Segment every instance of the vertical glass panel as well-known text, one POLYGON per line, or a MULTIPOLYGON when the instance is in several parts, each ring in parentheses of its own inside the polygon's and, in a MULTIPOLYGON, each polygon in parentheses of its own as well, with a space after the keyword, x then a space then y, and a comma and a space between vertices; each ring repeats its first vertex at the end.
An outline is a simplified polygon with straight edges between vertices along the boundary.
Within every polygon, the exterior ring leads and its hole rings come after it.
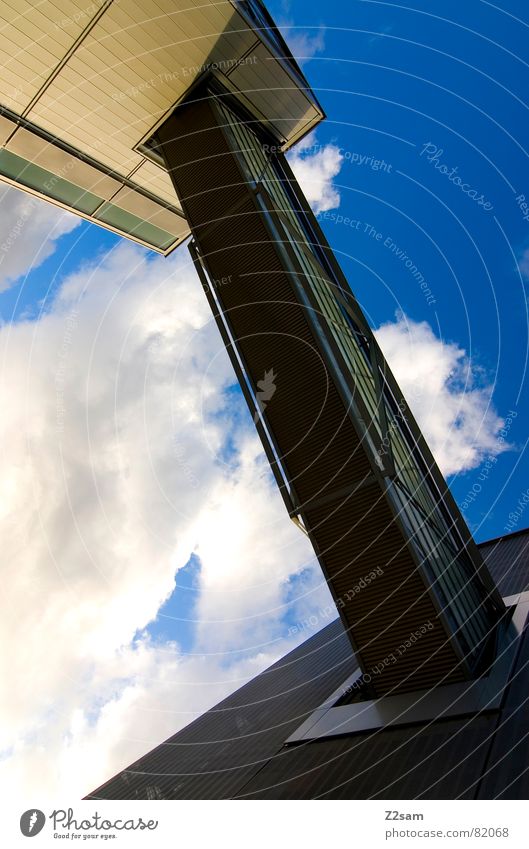
POLYGON ((11 179, 67 206, 84 213, 90 215, 101 205, 102 199, 66 180, 28 161, 3 148, 0 152, 0 172, 11 179))
POLYGON ((288 182, 279 157, 260 141, 249 125, 242 123, 226 104, 218 101, 219 109, 248 181, 259 193, 292 265, 292 271, 303 284, 325 331, 338 355, 342 371, 353 385, 368 416, 370 433, 375 431, 380 439, 379 444, 391 455, 395 476, 387 480, 387 492, 399 514, 424 571, 455 637, 466 655, 478 654, 494 622, 492 604, 488 602, 469 555, 463 548, 455 527, 455 519, 441 500, 439 491, 402 412, 384 376, 384 366, 373 352, 377 350, 369 330, 359 329, 353 309, 348 307, 352 295, 342 288, 327 261, 325 252, 315 240, 309 219, 288 182))

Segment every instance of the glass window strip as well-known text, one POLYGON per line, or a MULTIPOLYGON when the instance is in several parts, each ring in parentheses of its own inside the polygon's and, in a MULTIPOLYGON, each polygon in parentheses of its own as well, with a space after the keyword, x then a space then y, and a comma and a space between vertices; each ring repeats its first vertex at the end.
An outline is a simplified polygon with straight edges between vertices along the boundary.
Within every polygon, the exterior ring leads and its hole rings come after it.
POLYGON ((396 500, 400 502, 401 514, 405 520, 412 544, 416 549, 423 569, 428 576, 429 583, 438 601, 442 614, 449 620, 454 637, 464 655, 468 650, 468 645, 473 645, 478 637, 477 633, 469 633, 468 622, 468 616, 462 606, 456 590, 449 579, 437 569, 432 568, 431 543, 427 536, 418 532, 417 519, 407 505, 402 493, 398 493, 396 500))
POLYGON ((234 141, 234 146, 251 185, 266 192, 268 206, 272 208, 312 295, 368 413, 379 434, 387 438, 395 467, 396 476, 391 490, 397 507, 405 520, 424 566, 433 579, 434 590, 454 625, 460 642, 475 645, 491 630, 488 609, 476 584, 476 574, 466 552, 459 549, 462 541, 444 505, 441 494, 431 475, 428 464, 402 414, 383 370, 377 363, 377 350, 368 336, 362 331, 353 318, 356 302, 353 295, 345 290, 334 274, 302 208, 277 158, 267 155, 256 134, 219 101, 219 107, 234 141), (381 426, 381 409, 384 413, 385 433, 381 426), (374 368, 381 377, 375 381, 374 368))
POLYGON ((425 524, 415 505, 407 499, 406 493, 401 490, 399 494, 399 500, 412 526, 414 540, 420 542, 423 549, 428 552, 425 561, 438 587, 443 590, 443 594, 449 598, 462 633, 466 633, 472 642, 478 641, 490 630, 490 623, 483 606, 483 600, 481 594, 477 592, 475 585, 466 576, 457 557, 444 545, 444 541, 436 536, 433 528, 425 524))

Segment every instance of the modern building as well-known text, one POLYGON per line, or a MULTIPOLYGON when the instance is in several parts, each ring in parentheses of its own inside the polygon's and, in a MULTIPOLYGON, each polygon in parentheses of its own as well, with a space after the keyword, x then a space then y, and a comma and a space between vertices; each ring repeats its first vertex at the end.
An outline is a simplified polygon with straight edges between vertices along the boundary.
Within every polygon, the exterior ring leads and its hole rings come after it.
POLYGON ((529 629, 520 638, 529 610, 529 529, 480 545, 480 550, 508 606, 515 609, 509 635, 498 649, 499 664, 473 686, 459 690, 457 685, 405 696, 386 696, 373 702, 347 700, 342 694, 358 670, 342 622, 338 619, 311 636, 288 655, 178 733, 128 767, 88 796, 93 799, 409 799, 528 799, 529 788, 529 629))
MULTIPOLYGON (((105 0, 86 7, 86 0, 44 0, 38 4, 0 2, 3 39, 0 78, 0 175, 2 179, 165 254, 190 236, 189 249, 290 517, 312 543, 341 617, 330 643, 347 647, 348 680, 324 679, 339 688, 338 695, 317 690, 310 699, 315 714, 281 741, 291 744, 323 735, 336 724, 336 710, 345 712, 347 733, 362 733, 398 710, 422 722, 432 720, 440 710, 481 710, 492 680, 506 688, 504 655, 517 640, 525 605, 506 604, 477 548, 339 265, 285 158, 285 152, 324 118, 320 104, 260 0, 209 2, 194 0, 105 0)), ((319 649, 319 660, 337 670, 334 654, 319 649)))
POLYGON ((2 2, 0 10, 0 179, 166 255, 191 234, 167 169, 152 148, 153 131, 169 116, 197 79, 210 69, 253 112, 266 122, 285 150, 324 117, 316 101, 259 2, 204 2, 200 0, 54 0, 2 2))

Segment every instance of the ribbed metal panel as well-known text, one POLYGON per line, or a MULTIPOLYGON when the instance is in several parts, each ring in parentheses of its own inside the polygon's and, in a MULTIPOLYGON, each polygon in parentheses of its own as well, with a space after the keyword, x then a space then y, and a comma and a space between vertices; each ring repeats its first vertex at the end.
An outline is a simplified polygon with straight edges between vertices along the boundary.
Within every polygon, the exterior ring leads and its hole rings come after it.
MULTIPOLYGON (((501 714, 498 718, 486 773, 477 786, 477 798, 529 799, 529 630, 527 626, 510 685, 501 714)), ((501 550, 506 540, 497 547, 501 550)))
MULTIPOLYGON (((350 737, 327 739, 286 747, 283 741, 346 680, 356 665, 341 623, 337 620, 194 722, 94 792, 89 798, 338 798, 352 799, 477 798, 529 798, 529 630, 525 635, 501 712, 404 728, 386 729, 350 737)), ((529 532, 482 546, 490 549, 488 561, 492 572, 507 565, 507 549, 523 551, 529 542, 529 532)))
POLYGON ((306 799, 324 798, 341 799, 360 799, 383 798, 393 799, 474 797, 474 779, 482 773, 486 761, 488 746, 487 739, 494 727, 494 718, 480 717, 464 723, 459 720, 433 724, 428 727, 386 730, 350 738, 330 739, 285 748, 247 782, 237 794, 237 798, 306 799))
POLYGON ((409 554, 389 509, 377 486, 367 486, 343 502, 309 511, 310 527, 318 528, 315 535, 322 549, 327 570, 338 598, 348 599, 341 611, 353 633, 357 647, 369 672, 386 659, 388 664, 384 672, 384 687, 388 690, 404 683, 410 690, 434 685, 445 676, 445 682, 461 680, 462 674, 455 661, 453 652, 418 570, 411 568, 409 554), (359 592, 350 595, 351 588, 373 567, 379 567, 384 572, 359 592), (427 624, 429 629, 421 634, 413 648, 399 655, 398 650, 415 630, 427 624))
POLYGON ((249 777, 280 750, 284 741, 354 670, 356 664, 341 623, 336 620, 215 707, 91 794, 89 798, 231 798, 249 777))
POLYGON ((522 531, 481 545, 480 550, 491 573, 498 586, 502 595, 506 597, 529 589, 529 537, 526 531, 522 531))
POLYGON ((216 296, 233 337, 248 378, 255 392, 266 371, 274 370, 278 389, 266 409, 266 424, 278 448, 281 464, 299 502, 299 508, 335 597, 341 599, 340 608, 361 664, 368 674, 376 665, 380 669, 372 685, 379 695, 399 687, 403 690, 434 684, 441 680, 458 680, 464 675, 450 639, 415 561, 401 525, 395 520, 381 482, 374 476, 373 465, 328 362, 322 346, 282 254, 223 130, 218 126, 219 118, 211 99, 185 105, 159 130, 159 139, 173 179, 211 279, 230 281, 216 289, 216 296), (371 570, 383 568, 371 592, 360 592, 350 601, 347 592, 371 570), (427 622, 433 626, 392 663, 390 659, 406 639, 427 622), (341 494, 369 477, 374 481, 350 496, 341 494))

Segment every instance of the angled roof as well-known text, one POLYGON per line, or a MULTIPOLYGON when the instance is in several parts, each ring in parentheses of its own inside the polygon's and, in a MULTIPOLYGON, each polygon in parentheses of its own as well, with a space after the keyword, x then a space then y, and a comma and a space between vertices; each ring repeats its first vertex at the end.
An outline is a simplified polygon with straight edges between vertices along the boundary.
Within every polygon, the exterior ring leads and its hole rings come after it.
POLYGON ((166 254, 190 234, 167 170, 149 148, 149 137, 205 72, 212 72, 265 124, 281 146, 287 148, 319 122, 324 115, 301 72, 259 2, 191 0, 98 0, 89 4, 86 0, 4 0, 0 5, 0 179, 72 211, 107 228, 166 254))
MULTIPOLYGON (((286 747, 285 740, 355 669, 356 663, 340 620, 335 621, 206 713, 93 792, 88 798, 182 799, 187 798, 385 798, 392 799, 429 798, 526 798, 529 788, 525 739, 528 729, 526 701, 529 688, 529 629, 525 634, 501 711, 484 712, 471 718, 458 718, 393 728, 384 728, 352 736, 334 737, 286 747)), ((529 582, 529 530, 480 545, 494 579, 511 594, 525 591, 529 582)))

